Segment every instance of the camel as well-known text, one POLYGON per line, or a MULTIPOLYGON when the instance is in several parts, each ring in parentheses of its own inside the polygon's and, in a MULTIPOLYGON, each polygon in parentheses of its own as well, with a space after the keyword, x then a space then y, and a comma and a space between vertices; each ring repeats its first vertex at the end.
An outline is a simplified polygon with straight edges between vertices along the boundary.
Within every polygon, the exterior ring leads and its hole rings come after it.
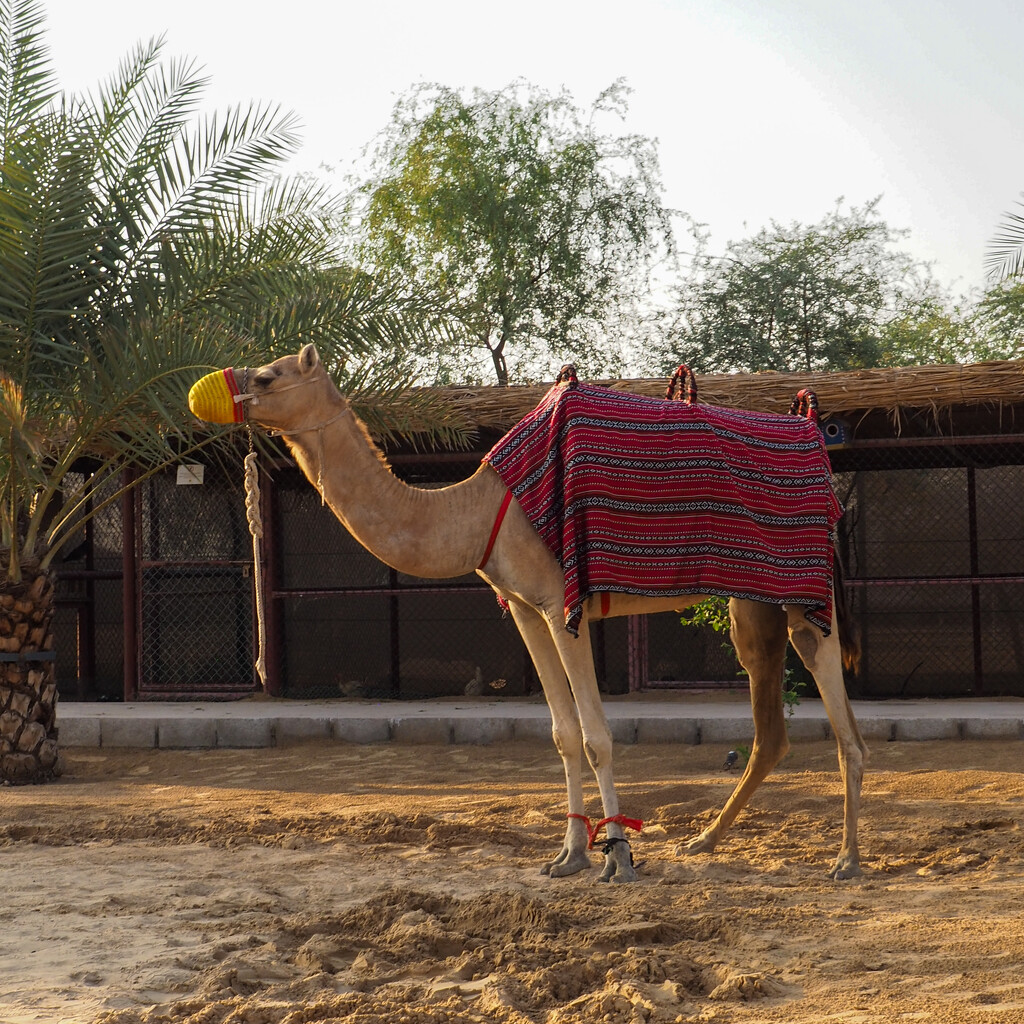
MULTIPOLYGON (((595 618, 678 610, 703 600, 702 596, 643 597, 614 593, 587 597, 578 637, 564 627, 564 572, 516 502, 506 503, 507 487, 486 462, 469 479, 440 489, 418 489, 396 479, 364 426, 326 372, 313 344, 256 369, 231 368, 208 375, 197 382, 189 396, 190 409, 200 418, 221 423, 249 421, 283 437, 302 471, 344 526, 372 554, 400 572, 424 578, 450 578, 476 571, 506 603, 532 658, 551 714, 553 740, 563 762, 567 789, 567 825, 561 849, 541 870, 554 879, 589 869, 598 827, 607 827, 601 881, 624 883, 638 879, 624 828, 638 829, 641 823, 621 815, 614 781, 612 736, 601 702, 586 622, 595 618), (604 819, 594 827, 585 813, 582 769, 584 756, 593 769, 604 819), (496 527, 504 502, 508 512, 496 527)), ((835 736, 845 793, 842 843, 829 875, 838 880, 860 874, 857 834, 861 784, 867 749, 857 727, 845 690, 839 628, 825 635, 804 618, 804 607, 733 598, 730 602, 731 638, 741 665, 748 672, 755 733, 748 763, 729 799, 710 826, 677 849, 677 856, 711 852, 759 785, 789 749, 781 687, 787 638, 814 677, 835 736)))

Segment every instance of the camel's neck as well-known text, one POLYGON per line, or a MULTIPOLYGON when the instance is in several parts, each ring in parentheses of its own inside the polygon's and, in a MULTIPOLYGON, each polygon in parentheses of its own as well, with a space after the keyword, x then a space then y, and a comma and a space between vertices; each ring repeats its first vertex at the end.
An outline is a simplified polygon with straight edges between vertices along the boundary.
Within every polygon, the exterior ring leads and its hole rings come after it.
POLYGON ((486 469, 460 484, 438 489, 421 489, 408 486, 394 476, 355 414, 335 405, 333 413, 324 414, 312 422, 327 423, 321 428, 283 435, 301 469, 314 486, 321 485, 324 499, 352 535, 376 557, 403 573, 428 578, 449 578, 473 571, 480 562, 504 489, 495 473, 486 469))

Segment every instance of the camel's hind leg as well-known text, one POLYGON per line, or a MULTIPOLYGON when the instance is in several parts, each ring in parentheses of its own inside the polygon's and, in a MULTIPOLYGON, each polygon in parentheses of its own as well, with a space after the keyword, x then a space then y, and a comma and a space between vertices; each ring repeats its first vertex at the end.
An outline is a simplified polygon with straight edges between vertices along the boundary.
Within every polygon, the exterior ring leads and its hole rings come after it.
POLYGON ((749 800, 754 791, 789 749, 781 687, 787 638, 785 613, 780 606, 732 598, 730 602, 731 637, 739 661, 748 674, 754 722, 754 742, 745 770, 734 791, 713 823, 697 837, 676 850, 680 854, 710 852, 749 800))
POLYGON ((830 874, 835 879, 845 879, 861 874, 857 833, 863 771, 868 752, 855 720, 846 692, 838 630, 834 628, 828 637, 806 620, 804 606, 786 606, 789 635, 794 648, 813 675, 838 744, 840 770, 844 785, 844 820, 842 845, 830 874))

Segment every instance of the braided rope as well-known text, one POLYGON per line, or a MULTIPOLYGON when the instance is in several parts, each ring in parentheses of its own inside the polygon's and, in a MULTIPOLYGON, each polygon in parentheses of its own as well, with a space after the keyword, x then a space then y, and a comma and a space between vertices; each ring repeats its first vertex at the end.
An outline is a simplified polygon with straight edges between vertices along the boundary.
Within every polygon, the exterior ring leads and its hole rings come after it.
POLYGON ((797 415, 808 419, 817 424, 819 420, 818 400, 815 392, 808 387, 797 392, 794 398, 789 411, 790 415, 797 415))
POLYGON ((697 404, 697 386, 694 373, 687 364, 680 364, 674 373, 668 385, 665 397, 669 400, 679 400, 688 405, 697 404))
POLYGON ((258 654, 255 667, 261 681, 262 687, 266 691, 265 642, 266 638, 265 617, 260 540, 263 535, 257 457, 255 451, 250 451, 244 460, 245 473, 244 477, 246 518, 253 541, 254 579, 258 637, 258 654))

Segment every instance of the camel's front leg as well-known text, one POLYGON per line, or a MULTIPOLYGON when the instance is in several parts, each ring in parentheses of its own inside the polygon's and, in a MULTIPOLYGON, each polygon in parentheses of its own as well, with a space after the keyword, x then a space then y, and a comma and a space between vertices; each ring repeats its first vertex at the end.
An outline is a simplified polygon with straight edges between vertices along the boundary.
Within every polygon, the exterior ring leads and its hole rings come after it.
POLYGON ((731 637, 739 662, 748 673, 754 724, 754 739, 750 756, 743 775, 722 810, 712 824, 697 837, 676 849, 679 855, 711 852, 760 784, 787 751, 789 746, 785 723, 781 686, 786 642, 785 615, 780 607, 757 602, 733 599, 730 603, 731 637))
POLYGON ((582 781, 583 738, 575 707, 562 664, 545 619, 531 607, 513 597, 509 602, 510 611, 527 647, 537 672, 551 713, 553 739, 564 765, 567 789, 569 815, 562 849, 556 857, 542 868, 542 873, 555 877, 567 876, 592 866, 588 852, 589 836, 584 820, 584 803, 582 781))
POLYGON ((599 880, 621 883, 637 880, 630 847, 621 824, 613 819, 619 818, 618 799, 614 784, 611 731, 602 705, 596 678, 587 620, 585 615, 579 627, 579 637, 574 637, 565 630, 560 621, 549 621, 549 629, 570 684, 582 733, 584 751, 596 777, 600 793, 609 842, 602 847, 607 859, 599 880))

